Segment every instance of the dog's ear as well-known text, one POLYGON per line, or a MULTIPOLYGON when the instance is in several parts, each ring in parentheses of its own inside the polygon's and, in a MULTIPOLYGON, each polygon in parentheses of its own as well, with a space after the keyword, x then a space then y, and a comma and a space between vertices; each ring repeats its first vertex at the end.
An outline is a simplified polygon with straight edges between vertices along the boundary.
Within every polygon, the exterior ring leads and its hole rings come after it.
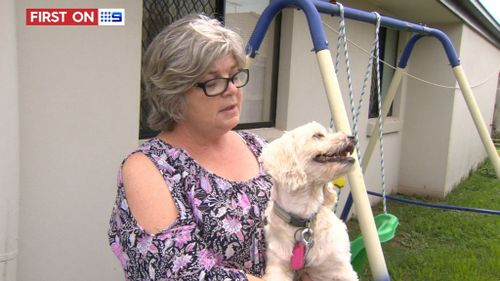
POLYGON ((281 185, 290 191, 293 191, 307 184, 307 176, 303 168, 303 164, 299 160, 297 153, 296 143, 292 134, 285 133, 285 135, 264 147, 262 154, 262 158, 264 170, 272 177, 275 184, 281 185))

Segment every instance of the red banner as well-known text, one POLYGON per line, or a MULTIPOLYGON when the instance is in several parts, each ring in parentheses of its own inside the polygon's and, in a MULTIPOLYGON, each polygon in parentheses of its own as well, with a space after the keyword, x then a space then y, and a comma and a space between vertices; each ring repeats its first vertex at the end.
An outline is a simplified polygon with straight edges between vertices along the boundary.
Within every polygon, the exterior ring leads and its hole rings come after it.
POLYGON ((39 9, 26 9, 26 25, 98 25, 99 21, 99 16, 98 9, 86 9, 64 8, 57 8, 53 9, 45 8, 39 9))

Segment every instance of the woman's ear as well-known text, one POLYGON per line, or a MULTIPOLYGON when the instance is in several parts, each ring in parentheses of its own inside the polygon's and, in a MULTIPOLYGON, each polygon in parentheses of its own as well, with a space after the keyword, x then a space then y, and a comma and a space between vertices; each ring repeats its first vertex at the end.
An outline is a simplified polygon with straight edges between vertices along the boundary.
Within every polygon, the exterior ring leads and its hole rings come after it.
POLYGON ((272 177, 274 184, 289 191, 293 191, 307 184, 307 176, 303 168, 303 163, 300 162, 298 157, 296 143, 293 134, 289 133, 285 133, 284 135, 265 146, 262 153, 263 166, 266 173, 272 177))

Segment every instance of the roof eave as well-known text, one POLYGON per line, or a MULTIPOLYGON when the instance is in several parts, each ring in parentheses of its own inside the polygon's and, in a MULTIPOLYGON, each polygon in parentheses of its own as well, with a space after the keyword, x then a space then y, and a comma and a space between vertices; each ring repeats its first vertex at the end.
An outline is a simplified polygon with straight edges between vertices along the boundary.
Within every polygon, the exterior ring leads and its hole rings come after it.
POLYGON ((469 0, 440 0, 440 3, 462 19, 465 23, 491 43, 497 48, 500 48, 500 26, 477 0, 467 1, 469 0))

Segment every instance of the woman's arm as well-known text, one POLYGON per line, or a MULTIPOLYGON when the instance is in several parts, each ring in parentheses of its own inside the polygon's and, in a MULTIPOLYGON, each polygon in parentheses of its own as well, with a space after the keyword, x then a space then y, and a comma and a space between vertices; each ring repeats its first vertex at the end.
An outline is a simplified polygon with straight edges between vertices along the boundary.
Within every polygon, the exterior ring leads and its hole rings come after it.
POLYGON ((165 181, 164 177, 152 161, 156 161, 141 153, 135 153, 125 161, 121 171, 121 183, 123 187, 122 191, 125 196, 115 206, 110 233, 110 243, 113 250, 120 260, 129 279, 134 280, 167 278, 169 280, 197 280, 201 278, 205 280, 227 280, 244 281, 248 280, 245 274, 242 270, 226 268, 219 265, 219 258, 207 246, 199 235, 198 225, 193 219, 190 202, 182 196, 174 198, 173 194, 165 181), (179 215, 181 208, 184 212, 179 215))
POLYGON ((141 227, 148 233, 153 235, 159 232, 175 222, 178 216, 178 212, 169 189, 166 184, 162 176, 156 167, 147 156, 141 153, 134 153, 124 163, 122 170, 123 183, 128 205, 133 215, 141 227))

